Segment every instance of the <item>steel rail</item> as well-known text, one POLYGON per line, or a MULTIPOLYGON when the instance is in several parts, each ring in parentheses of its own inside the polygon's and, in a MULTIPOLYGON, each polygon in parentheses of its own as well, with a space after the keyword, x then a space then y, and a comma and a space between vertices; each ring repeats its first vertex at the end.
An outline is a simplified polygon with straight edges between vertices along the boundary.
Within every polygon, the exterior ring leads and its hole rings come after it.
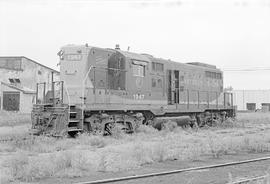
POLYGON ((258 176, 251 178, 243 179, 236 181, 227 183, 230 184, 240 184, 249 182, 254 181, 265 179, 270 176, 268 175, 264 175, 262 176, 258 176))
POLYGON ((180 169, 168 171, 159 172, 146 174, 131 176, 122 177, 106 179, 90 181, 86 182, 73 183, 76 184, 93 184, 110 183, 122 181, 133 180, 139 179, 152 177, 159 176, 168 175, 193 171, 208 169, 223 167, 237 165, 254 162, 262 161, 266 160, 270 160, 270 156, 268 157, 264 157, 253 159, 225 163, 220 164, 216 164, 212 165, 195 167, 190 168, 180 169))

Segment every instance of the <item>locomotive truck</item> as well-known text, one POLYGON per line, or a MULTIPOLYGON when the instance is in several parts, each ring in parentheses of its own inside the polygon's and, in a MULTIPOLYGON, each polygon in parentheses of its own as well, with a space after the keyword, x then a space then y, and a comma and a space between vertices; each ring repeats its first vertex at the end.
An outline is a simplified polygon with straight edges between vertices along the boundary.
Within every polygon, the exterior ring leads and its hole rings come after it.
POLYGON ((166 122, 166 120, 173 120, 181 124, 181 122, 188 122, 191 126, 196 125, 201 126, 212 123, 216 120, 223 120, 229 117, 235 117, 232 94, 223 91, 223 75, 222 71, 213 65, 198 62, 182 63, 160 58, 147 54, 139 54, 121 50, 118 46, 114 49, 93 47, 87 45, 65 45, 58 53, 60 60, 60 81, 52 81, 51 84, 41 83, 37 84, 36 99, 32 112, 32 132, 36 134, 47 134, 55 136, 75 135, 80 132, 92 132, 98 134, 111 134, 114 127, 118 127, 125 132, 134 132, 140 125, 144 124, 153 126, 157 122, 166 122))

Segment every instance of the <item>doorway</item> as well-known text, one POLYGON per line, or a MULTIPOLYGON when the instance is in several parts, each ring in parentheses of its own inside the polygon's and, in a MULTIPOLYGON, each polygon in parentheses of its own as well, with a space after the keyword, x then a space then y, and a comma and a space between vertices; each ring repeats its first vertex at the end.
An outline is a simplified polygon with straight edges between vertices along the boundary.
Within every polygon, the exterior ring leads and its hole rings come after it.
POLYGON ((167 74, 168 88, 168 104, 171 105, 175 104, 179 104, 179 71, 177 70, 168 70, 167 72, 168 76, 167 74))
POLYGON ((19 111, 20 99, 20 93, 18 92, 3 92, 3 109, 7 111, 19 111))

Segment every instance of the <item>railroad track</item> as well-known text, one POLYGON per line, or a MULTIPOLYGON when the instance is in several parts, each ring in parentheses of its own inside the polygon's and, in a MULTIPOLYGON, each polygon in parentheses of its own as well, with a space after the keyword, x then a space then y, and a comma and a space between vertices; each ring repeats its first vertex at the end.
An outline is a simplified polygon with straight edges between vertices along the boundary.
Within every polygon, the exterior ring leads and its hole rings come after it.
POLYGON ((269 176, 268 174, 266 175, 253 177, 245 179, 238 180, 236 181, 230 182, 227 184, 244 184, 255 181, 268 181, 269 183, 269 176))
MULTIPOLYGON (((182 169, 167 171, 152 173, 139 175, 122 177, 116 178, 104 179, 100 180, 90 181, 75 183, 73 184, 96 184, 111 183, 123 181, 134 180, 146 178, 162 176, 167 175, 182 173, 193 171, 197 171, 201 170, 217 168, 231 166, 249 163, 262 161, 266 160, 270 160, 270 156, 268 157, 264 157, 253 159, 245 160, 241 161, 231 162, 220 164, 210 165, 206 166, 194 167, 190 168, 182 169)), ((263 176, 259 176, 251 178, 239 180, 240 181, 230 182, 230 184, 238 184, 247 183, 251 181, 262 180, 267 178, 268 176, 269 175, 265 175, 263 176)))

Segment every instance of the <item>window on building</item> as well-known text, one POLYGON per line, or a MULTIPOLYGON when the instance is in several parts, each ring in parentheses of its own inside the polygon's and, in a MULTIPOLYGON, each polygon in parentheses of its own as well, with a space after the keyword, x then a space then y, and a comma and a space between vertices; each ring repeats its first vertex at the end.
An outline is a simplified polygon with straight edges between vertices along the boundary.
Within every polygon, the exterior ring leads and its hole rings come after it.
POLYGON ((20 84, 21 83, 20 79, 16 78, 9 78, 10 85, 11 84, 15 84, 13 85, 20 84))
POLYGON ((38 75, 42 75, 42 73, 39 69, 38 71, 38 75))
POLYGON ((256 110, 256 103, 246 103, 246 106, 247 110, 253 111, 256 110))
POLYGON ((21 83, 20 79, 16 78, 17 79, 14 79, 16 83, 21 83))
POLYGON ((164 65, 162 63, 152 62, 152 71, 154 71, 163 72, 164 70, 164 65))
POLYGON ((10 78, 9 77, 9 81, 11 84, 15 83, 14 79, 10 78))

